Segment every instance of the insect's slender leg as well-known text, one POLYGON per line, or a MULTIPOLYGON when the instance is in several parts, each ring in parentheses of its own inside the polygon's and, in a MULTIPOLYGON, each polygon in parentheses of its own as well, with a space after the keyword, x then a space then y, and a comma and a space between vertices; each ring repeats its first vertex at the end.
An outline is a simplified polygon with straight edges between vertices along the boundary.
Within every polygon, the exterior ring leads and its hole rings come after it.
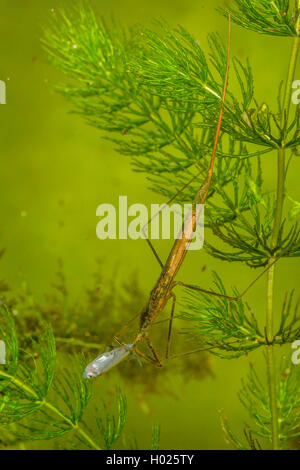
POLYGON ((137 314, 131 319, 114 335, 114 339, 119 338, 125 330, 127 330, 130 325, 140 316, 140 312, 137 314))
POLYGON ((240 299, 255 285, 258 280, 263 277, 263 275, 269 271, 271 267, 275 265, 288 251, 290 248, 289 246, 288 248, 284 250, 281 254, 270 263, 248 286, 240 295, 239 298, 240 299))
POLYGON ((222 294, 212 291, 201 288, 200 287, 184 283, 185 282, 177 281, 174 286, 181 286, 186 288, 192 290, 214 296, 226 299, 232 301, 236 301, 240 300, 241 296, 237 297, 232 296, 228 296, 224 294, 222 294))
POLYGON ((161 365, 160 361, 158 362, 155 358, 155 360, 150 357, 146 354, 141 351, 137 348, 135 346, 134 351, 135 353, 146 360, 147 361, 154 365, 161 367, 161 365))
MULTIPOLYGON (((145 236, 145 238, 161 267, 163 268, 164 266, 157 253, 153 245, 146 235, 145 231, 145 227, 149 225, 155 217, 157 217, 161 211, 176 199, 176 197, 180 194, 194 181, 199 177, 202 172, 202 170, 200 170, 197 174, 182 187, 168 202, 164 204, 160 210, 153 216, 149 219, 146 225, 142 227, 142 230, 145 236)), ((136 320, 140 315, 140 313, 139 313, 133 317, 129 322, 124 325, 120 331, 115 334, 115 338, 119 338, 122 334, 128 327, 128 326, 136 320)))
MULTIPOLYGON (((218 293, 199 288, 197 286, 193 286, 180 282, 174 283, 191 289, 211 295, 226 299, 232 301, 237 301, 242 299, 242 298, 267 271, 283 257, 287 250, 284 250, 279 257, 278 257, 253 280, 248 286, 240 295, 236 297, 232 297, 228 296, 218 293)), ((209 347, 188 352, 176 355, 169 358, 169 359, 173 359, 181 357, 199 352, 209 351, 218 348, 218 346, 209 347)), ((234 344, 240 342, 237 340, 227 344, 234 344)))
POLYGON ((148 345, 148 346, 152 352, 153 355, 155 359, 155 362, 158 367, 162 367, 162 363, 156 351, 154 346, 149 337, 149 332, 147 332, 145 336, 146 341, 148 345))
POLYGON ((149 239, 147 234, 145 230, 145 228, 149 226, 149 225, 164 209, 176 199, 178 195, 182 193, 185 189, 197 179, 203 171, 204 170, 200 170, 197 174, 193 176, 191 180, 190 180, 179 190, 176 193, 169 201, 164 204, 163 205, 158 212, 151 217, 146 224, 142 227, 142 231, 145 237, 145 239, 154 255, 161 267, 161 268, 165 267, 159 256, 152 243, 149 239))
POLYGON ((113 339, 115 342, 121 346, 125 346, 126 345, 118 340, 120 339, 116 336, 114 336, 113 339))
MULTIPOLYGON (((220 347, 218 346, 211 346, 209 347, 196 349, 191 351, 186 352, 174 355, 168 358, 169 360, 179 358, 197 353, 204 352, 212 350, 217 349, 220 347)), ((237 340, 233 341, 226 344, 230 345, 239 343, 239 340, 237 340)))
MULTIPOLYGON (((171 317, 167 318, 166 318, 162 320, 154 322, 152 325, 152 327, 155 326, 159 325, 163 323, 170 322, 171 317)), ((174 315, 173 318, 173 320, 177 318, 181 318, 181 316, 180 315, 176 316, 178 315, 174 315)))
POLYGON ((173 324, 174 314, 176 302, 176 295, 173 293, 171 293, 173 299, 172 302, 171 316, 169 322, 169 326, 167 344, 166 351, 166 355, 165 356, 167 360, 169 356, 169 351, 171 336, 172 328, 173 324))
MULTIPOLYGON (((134 344, 133 349, 134 353, 135 353, 144 359, 152 364, 156 365, 160 365, 158 366, 161 367, 161 363, 159 359, 156 355, 154 355, 155 359, 155 360, 151 358, 151 357, 139 350, 136 346, 136 344, 134 344)), ((113 338, 115 342, 121 346, 125 347, 125 344, 121 343, 118 338, 116 336, 113 338)), ((146 340, 148 345, 149 345, 149 341, 147 337, 146 340)), ((154 351, 150 348, 152 352, 154 351)))
POLYGON ((232 301, 236 301, 241 300, 244 296, 256 283, 265 273, 283 257, 287 250, 285 250, 256 277, 239 296, 229 296, 211 291, 200 288, 200 287, 187 284, 180 281, 175 282, 174 286, 179 285, 190 289, 193 290, 201 292, 214 296, 227 299, 228 300, 232 301))

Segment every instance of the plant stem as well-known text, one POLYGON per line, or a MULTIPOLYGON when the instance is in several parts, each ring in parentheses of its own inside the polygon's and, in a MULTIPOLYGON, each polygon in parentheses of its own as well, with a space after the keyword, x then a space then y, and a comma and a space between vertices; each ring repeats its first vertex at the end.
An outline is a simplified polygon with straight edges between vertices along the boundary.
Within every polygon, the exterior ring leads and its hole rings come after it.
MULTIPOLYGON (((272 344, 267 346, 267 368, 268 376, 269 394, 271 415, 272 435, 272 450, 278 450, 279 446, 278 437, 279 432, 278 425, 278 418, 277 399, 276 386, 277 388, 276 379, 276 367, 274 353, 274 347, 272 344)), ((267 291, 267 304, 266 327, 266 334, 268 342, 272 343, 273 339, 273 298, 274 276, 275 264, 268 270, 267 291)), ((271 258, 270 262, 271 264, 272 260, 271 258)))
POLYGON ((8 379, 18 388, 22 390, 30 395, 34 398, 40 401, 41 405, 44 406, 63 419, 64 422, 75 430, 79 434, 82 436, 85 441, 89 444, 92 449, 97 450, 102 450, 99 446, 77 423, 75 424, 56 407, 49 402, 45 399, 41 401, 32 388, 28 386, 20 380, 13 376, 2 371, 1 372, 1 377, 8 379))
MULTIPOLYGON (((280 446, 279 439, 279 428, 278 419, 277 396, 276 366, 275 362, 274 349, 273 344, 267 345, 267 366, 271 417, 272 435, 272 450, 278 450, 280 446)), ((277 192, 276 209, 271 243, 271 247, 275 248, 278 242, 282 218, 283 208, 285 193, 285 178, 286 174, 285 157, 285 142, 283 139, 282 146, 278 150, 277 170, 278 174, 277 181, 277 192)), ((297 36, 294 40, 292 50, 289 67, 288 76, 286 84, 282 117, 282 128, 286 128, 288 121, 290 111, 292 92, 292 85, 295 74, 297 61, 300 45, 300 16, 296 26, 297 36)), ((273 327, 274 319, 273 314, 274 292, 274 278, 275 266, 273 263, 268 272, 267 291, 266 337, 269 343, 272 343, 274 338, 274 331, 273 327)), ((272 257, 269 262, 269 266, 275 261, 272 257)), ((298 8, 300 8, 300 0, 298 0, 298 8)))
MULTIPOLYGON (((277 188, 276 209, 274 223, 272 236, 271 241, 271 247, 275 249, 276 243, 277 245, 281 224, 282 218, 283 206, 285 194, 285 148, 282 147, 278 149, 277 166, 277 188)), ((271 265, 272 260, 270 260, 271 265)))
POLYGON ((55 339, 56 343, 61 343, 68 344, 75 347, 78 346, 82 348, 93 349, 99 350, 99 349, 104 346, 98 343, 91 343, 75 339, 71 338, 67 338, 57 337, 55 339))

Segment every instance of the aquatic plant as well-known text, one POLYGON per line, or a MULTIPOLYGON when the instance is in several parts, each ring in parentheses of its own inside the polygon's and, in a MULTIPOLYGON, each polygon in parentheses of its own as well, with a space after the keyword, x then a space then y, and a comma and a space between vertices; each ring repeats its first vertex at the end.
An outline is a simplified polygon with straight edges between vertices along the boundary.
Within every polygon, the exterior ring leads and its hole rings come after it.
MULTIPOLYGON (((49 324, 44 323, 44 330, 39 336, 39 342, 33 340, 33 347, 31 352, 22 351, 19 347, 18 334, 13 316, 6 307, 0 307, 0 335, 6 345, 6 365, 0 367, 0 419, 1 433, 0 446, 4 449, 8 447, 26 448, 28 441, 45 440, 55 440, 57 447, 65 449, 73 449, 110 450, 122 437, 122 447, 128 440, 123 435, 127 412, 126 398, 121 391, 117 390, 115 395, 116 411, 107 405, 103 399, 93 404, 94 423, 87 422, 84 416, 90 402, 92 383, 81 376, 84 362, 82 356, 72 354, 68 356, 65 362, 57 362, 55 338, 49 324)), ((159 438, 159 428, 156 424, 153 429, 153 444, 157 449, 159 438)))
MULTIPOLYGON (((202 291, 199 285, 187 290, 181 313, 186 322, 184 333, 197 342, 200 350, 207 350, 224 359, 233 359, 263 348, 266 364, 266 376, 261 380, 253 365, 238 397, 247 409, 254 424, 244 429, 245 441, 238 439, 230 428, 226 417, 222 414, 222 425, 229 441, 238 449, 288 448, 291 441, 299 437, 300 404, 299 400, 300 370, 286 359, 278 360, 278 346, 291 345, 300 335, 298 305, 292 292, 285 295, 280 315, 275 317, 274 280, 282 259, 298 258, 300 254, 300 233, 297 221, 299 202, 287 199, 286 176, 297 156, 300 142, 299 129, 299 106, 291 102, 300 42, 300 0, 234 0, 235 7, 220 10, 226 19, 230 13, 231 20, 241 27, 263 35, 276 36, 293 42, 286 80, 278 85, 277 107, 257 101, 254 84, 254 75, 250 62, 233 57, 230 73, 238 85, 238 89, 229 83, 214 171, 206 204, 206 227, 217 240, 204 243, 210 256, 232 263, 243 263, 254 269, 261 269, 255 280, 267 274, 267 305, 264 325, 259 320, 258 315, 244 300, 245 292, 236 289, 228 294, 221 275, 215 275, 216 296, 202 291), (264 159, 276 156, 277 180, 271 193, 267 190, 264 180, 264 159), (290 217, 284 217, 290 200, 290 217)), ((51 12, 52 20, 42 40, 50 62, 67 76, 67 82, 55 88, 72 103, 74 112, 80 114, 91 125, 104 132, 106 138, 114 143, 119 153, 130 157, 135 170, 146 174, 153 191, 181 204, 193 201, 201 183, 197 175, 208 170, 214 142, 227 66, 226 48, 220 34, 211 34, 208 39, 208 50, 182 27, 172 28, 165 22, 159 21, 151 29, 138 26, 127 31, 115 23, 110 25, 98 18, 88 4, 83 2, 73 9, 51 12)), ((44 364, 46 379, 45 384, 32 381, 24 391, 29 414, 39 410, 54 370, 44 364)), ((13 355, 5 386, 15 385, 16 362, 13 355)), ((72 416, 66 417, 69 421, 58 424, 64 429, 73 425, 72 416)), ((89 384, 80 382, 84 397, 89 384)), ((74 417, 76 424, 81 411, 78 407, 74 417)), ((23 401, 19 408, 23 414, 23 401)))
MULTIPOLYGON (((231 76, 235 76, 239 89, 229 86, 224 111, 221 139, 217 153, 216 165, 206 205, 206 225, 225 247, 220 249, 218 243, 206 242, 205 247, 212 256, 228 262, 244 263, 255 269, 264 267, 267 274, 267 311, 264 325, 260 325, 257 316, 235 289, 232 295, 226 292, 222 279, 216 275, 215 284, 219 297, 203 292, 196 285, 193 292, 187 292, 183 314, 189 323, 186 333, 199 340, 199 345, 224 358, 235 358, 259 348, 264 348, 267 371, 265 384, 261 384, 252 367, 249 377, 249 384, 244 386, 241 397, 257 427, 245 431, 249 448, 259 447, 257 436, 267 439, 273 449, 283 448, 289 439, 298 436, 299 406, 296 389, 299 384, 299 374, 295 368, 275 365, 275 346, 289 344, 299 337, 299 317, 296 304, 293 309, 293 292, 285 297, 278 329, 274 325, 274 276, 281 259, 300 257, 300 234, 295 210, 289 219, 284 216, 284 204, 287 198, 286 177, 296 156, 299 143, 299 106, 291 104, 300 40, 300 1, 234 0, 235 7, 220 10, 223 15, 242 27, 264 35, 292 38, 292 50, 286 80, 278 85, 277 109, 266 103, 259 103, 255 96, 254 75, 249 61, 232 60, 231 76), (277 179, 275 192, 269 193, 264 185, 263 158, 277 156, 277 179), (225 295, 237 297, 238 301, 229 300, 225 295)), ((103 19, 98 19, 90 7, 83 2, 74 12, 54 12, 52 22, 43 40, 50 62, 69 78, 68 84, 56 88, 72 103, 74 112, 81 114, 89 124, 105 132, 106 138, 114 142, 119 153, 130 156, 135 170, 146 174, 154 191, 180 203, 193 201, 199 186, 198 172, 207 170, 214 140, 227 64, 226 48, 219 34, 211 34, 208 39, 209 53, 205 53, 203 45, 181 26, 174 29, 161 20, 152 29, 141 27, 125 30, 114 23, 110 28, 103 19)), ((228 435, 237 447, 245 448, 233 435, 226 426, 228 435)))

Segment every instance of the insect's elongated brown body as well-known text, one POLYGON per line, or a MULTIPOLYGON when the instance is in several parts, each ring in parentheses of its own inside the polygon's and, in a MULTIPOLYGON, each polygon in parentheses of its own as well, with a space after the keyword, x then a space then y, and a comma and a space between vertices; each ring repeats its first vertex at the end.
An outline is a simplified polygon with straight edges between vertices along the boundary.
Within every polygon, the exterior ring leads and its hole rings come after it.
MULTIPOLYGON (((197 226, 199 215, 196 205, 203 205, 207 198, 212 177, 213 172, 214 156, 211 160, 211 164, 205 181, 202 185, 196 196, 192 210, 187 219, 184 223, 182 228, 181 235, 175 242, 155 286, 151 292, 149 300, 145 310, 142 313, 140 317, 140 331, 133 344, 134 346, 141 341, 148 335, 152 325, 156 318, 164 309, 172 294, 176 276, 188 252, 188 248, 191 242, 197 226)), ((218 129, 220 129, 223 107, 220 114, 218 129)), ((215 156, 216 149, 215 145, 215 150, 213 154, 215 156)), ((160 363, 157 359, 156 361, 160 366, 160 363)), ((220 131, 217 132, 218 136, 220 131)))
MULTIPOLYGON (((196 229, 198 215, 196 209, 194 208, 182 228, 182 236, 176 240, 158 280, 155 286, 151 292, 148 304, 146 310, 142 313, 141 318, 140 326, 142 330, 149 328, 158 315, 161 313, 172 294, 172 290, 174 286, 175 278, 181 266, 188 251, 188 247, 191 242, 192 235, 196 229)), ((200 204, 204 204, 209 188, 209 179, 207 179, 196 196, 195 203, 200 204)))
MULTIPOLYGON (((205 205, 212 179, 214 165, 220 133, 228 82, 230 54, 230 36, 231 22, 229 16, 228 50, 227 67, 219 116, 214 145, 208 171, 205 180, 202 184, 194 200, 193 208, 188 218, 183 225, 180 238, 178 237, 173 246, 166 262, 162 269, 160 276, 155 286, 152 290, 146 308, 142 313, 140 317, 140 329, 133 343, 133 347, 137 352, 136 345, 146 338, 149 346, 155 358, 154 363, 162 365, 149 339, 149 332, 153 323, 157 317, 164 309, 170 297, 174 295, 172 291, 175 285, 175 279, 188 251, 188 247, 192 241, 197 226, 199 214, 196 205, 205 205)), ((140 352, 138 353, 149 360, 149 357, 140 352)))

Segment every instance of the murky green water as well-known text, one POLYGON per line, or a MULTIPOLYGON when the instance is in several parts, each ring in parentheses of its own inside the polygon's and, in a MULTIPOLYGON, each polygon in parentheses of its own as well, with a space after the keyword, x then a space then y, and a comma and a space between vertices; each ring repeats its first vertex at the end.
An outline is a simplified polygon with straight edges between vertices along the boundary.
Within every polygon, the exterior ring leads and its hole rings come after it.
MULTIPOLYGON (((59 8, 68 2, 53 0, 14 0, 0 0, 0 79, 7 80, 7 105, 0 107, 1 146, 0 167, 1 208, 0 247, 6 248, 6 254, 1 263, 1 276, 17 289, 25 279, 36 295, 42 295, 53 280, 58 258, 63 258, 70 292, 74 300, 82 296, 83 287, 88 285, 96 268, 96 258, 102 258, 103 270, 111 274, 118 265, 121 279, 135 272, 146 295, 160 272, 155 260, 144 241, 98 241, 95 235, 96 220, 95 211, 100 203, 117 203, 119 195, 128 195, 128 203, 160 203, 160 199, 148 190, 145 176, 131 172, 130 161, 117 154, 111 145, 101 139, 101 134, 84 124, 80 117, 68 114, 69 106, 62 98, 52 92, 49 83, 59 81, 60 75, 45 63, 39 40, 51 8, 59 8)), ((241 377, 246 376, 249 357, 235 361, 223 361, 212 358, 211 371, 203 380, 195 380, 187 362, 185 375, 179 370, 165 374, 157 392, 153 393, 143 386, 148 373, 159 374, 146 366, 131 380, 123 381, 115 371, 96 381, 93 394, 96 401, 106 397, 120 381, 128 399, 129 409, 128 434, 137 434, 141 448, 149 446, 152 423, 159 422, 162 427, 161 448, 208 449, 228 448, 220 429, 218 411, 224 407, 236 431, 242 431, 245 419, 245 414, 236 396, 241 377)), ((163 16, 173 25, 180 23, 192 32, 199 41, 204 41, 207 33, 217 30, 225 37, 227 24, 213 9, 223 1, 185 0, 118 0, 107 2, 99 0, 92 2, 100 13, 108 16, 112 13, 125 24, 131 25, 137 22, 149 24, 151 18, 163 16)), ((257 94, 261 100, 275 102, 277 82, 284 78, 289 54, 289 40, 267 38, 244 32, 234 25, 232 38, 233 52, 241 58, 249 56, 255 73, 257 94)), ((254 277, 254 271, 242 266, 218 262, 210 258, 203 252, 191 252, 186 261, 180 277, 187 282, 194 282, 207 287, 210 283, 212 270, 217 270, 227 286, 238 285, 241 289, 254 277), (204 264, 208 268, 202 272, 204 264)), ((281 301, 285 289, 298 286, 299 261, 282 261, 276 283, 278 291, 277 300, 281 301)), ((263 318, 265 307, 265 282, 263 279, 254 289, 251 305, 259 318, 263 318)), ((270 188, 274 177, 276 155, 268 155, 264 163, 270 188)), ((299 177, 296 171, 289 176, 290 196, 299 200, 299 177)), ((166 256, 169 246, 167 242, 161 242, 156 245, 162 254, 166 256)), ((261 354, 254 354, 250 359, 261 365, 261 354)), ((120 311, 120 325, 127 320, 120 311)), ((180 369, 185 364, 182 359, 180 369)))

